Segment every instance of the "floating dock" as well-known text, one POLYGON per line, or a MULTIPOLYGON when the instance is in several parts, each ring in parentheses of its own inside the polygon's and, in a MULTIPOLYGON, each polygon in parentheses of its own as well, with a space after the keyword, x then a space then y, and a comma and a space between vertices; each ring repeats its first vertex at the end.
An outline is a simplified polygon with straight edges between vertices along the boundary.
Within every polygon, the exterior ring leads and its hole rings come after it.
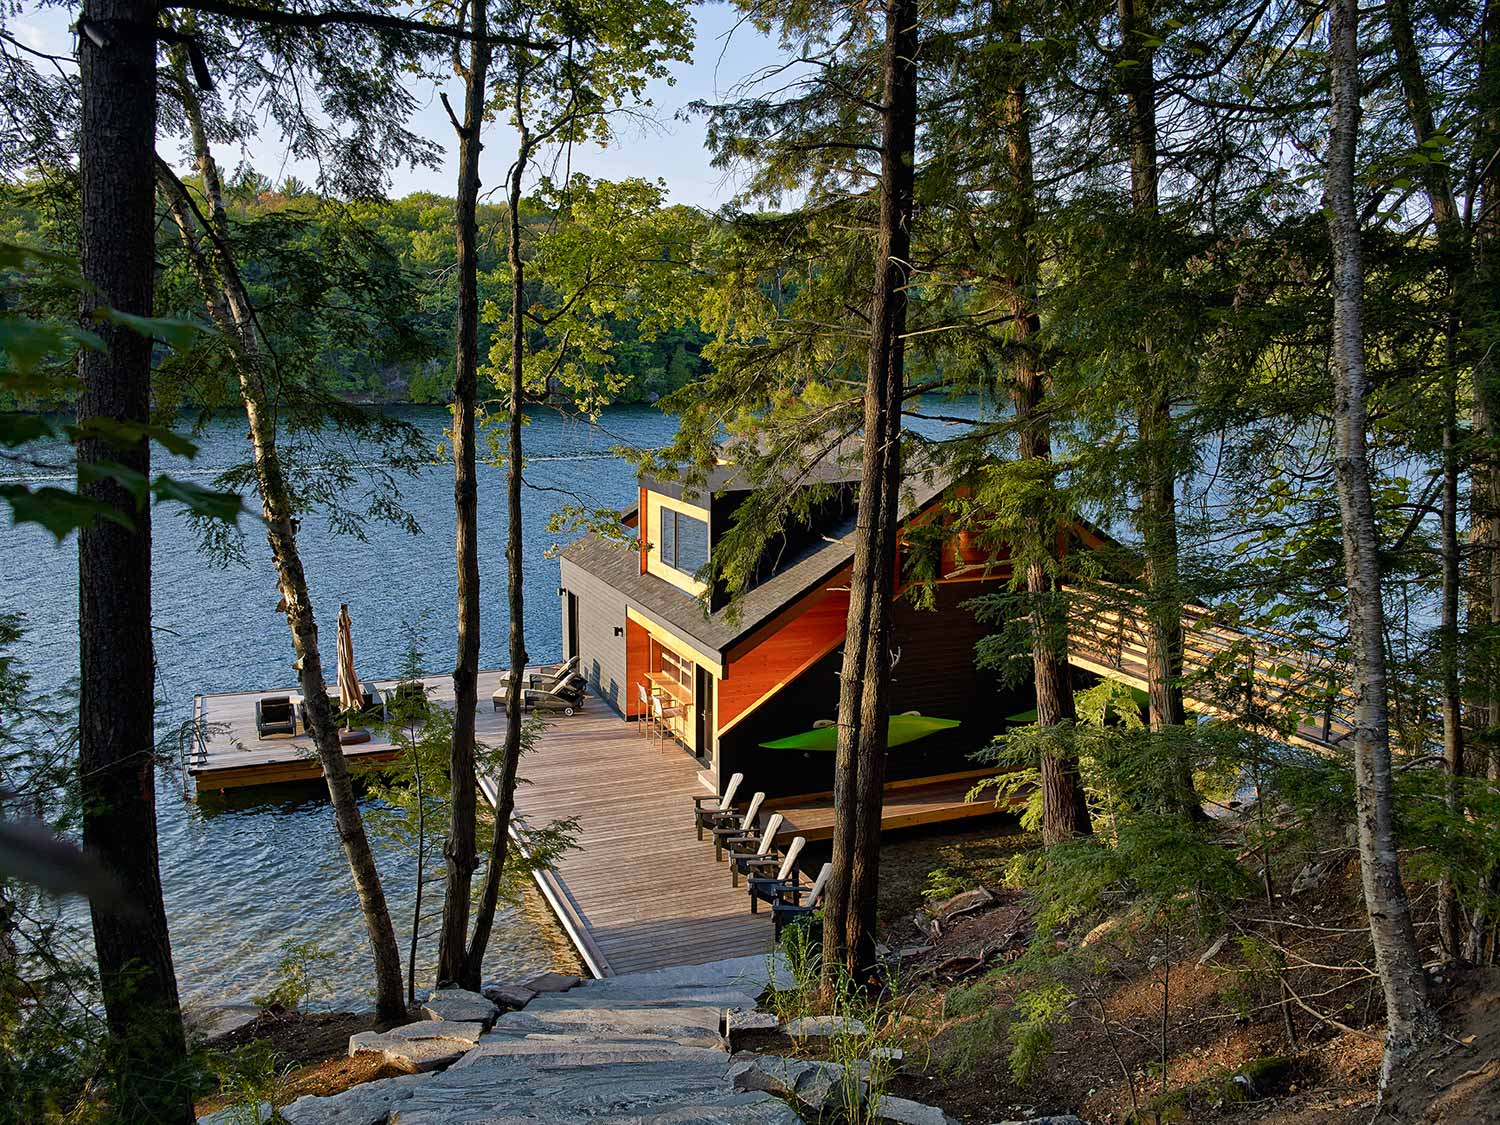
MULTIPOLYGON (((315 780, 323 777, 310 736, 300 730, 296 736, 280 735, 259 736, 255 723, 255 700, 267 696, 294 696, 297 688, 278 688, 263 691, 199 695, 194 699, 193 723, 183 746, 183 763, 187 774, 199 793, 240 787, 315 780)), ((479 672, 479 703, 476 713, 476 739, 495 745, 505 737, 505 713, 494 710, 491 696, 500 683, 500 670, 479 672)), ((373 731, 370 741, 343 747, 346 759, 352 763, 371 764, 392 760, 399 751, 381 732, 373 731)), ((431 701, 451 709, 455 702, 451 675, 423 677, 431 701)), ((364 681, 363 687, 378 693, 395 687, 397 680, 364 681)))

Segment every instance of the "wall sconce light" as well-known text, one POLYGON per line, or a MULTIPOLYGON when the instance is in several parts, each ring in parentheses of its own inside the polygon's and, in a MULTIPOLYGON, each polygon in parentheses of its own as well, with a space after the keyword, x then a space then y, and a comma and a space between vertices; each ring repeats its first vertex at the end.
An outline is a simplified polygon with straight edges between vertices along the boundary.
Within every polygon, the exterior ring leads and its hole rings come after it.
POLYGON ((618 637, 622 637, 625 631, 623 626, 615 626, 614 629, 614 636, 618 637))
POLYGON ((559 586, 557 589, 557 593, 559 597, 564 596, 567 592, 566 588, 559 586))

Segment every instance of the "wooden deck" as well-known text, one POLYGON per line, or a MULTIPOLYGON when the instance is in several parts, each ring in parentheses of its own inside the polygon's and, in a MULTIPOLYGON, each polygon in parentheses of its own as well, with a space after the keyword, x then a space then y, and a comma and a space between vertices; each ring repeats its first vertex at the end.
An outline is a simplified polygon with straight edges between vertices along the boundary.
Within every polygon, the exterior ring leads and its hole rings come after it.
MULTIPOLYGON (((745 887, 731 888, 728 865, 715 862, 712 843, 697 840, 691 816, 692 796, 709 792, 698 779, 699 763, 679 748, 639 736, 637 725, 622 720, 597 699, 590 699, 584 714, 552 717, 536 748, 523 759, 516 803, 525 828, 572 816, 579 819, 578 847, 561 858, 553 871, 537 879, 544 895, 595 975, 610 975, 769 952, 773 930, 767 912, 752 916, 745 887)), ((481 781, 487 797, 495 797, 490 778, 481 781)))
MULTIPOLYGON (((577 847, 535 878, 540 890, 592 973, 603 976, 770 952, 773 938, 769 913, 750 914, 745 887, 731 887, 727 864, 716 862, 711 841, 698 841, 691 820, 692 797, 707 792, 696 760, 674 744, 660 745, 592 696, 578 716, 550 715, 534 750, 523 759, 513 838, 525 849, 528 829, 571 816, 578 819, 577 847)), ((198 736, 188 754, 187 768, 200 790, 314 779, 321 775, 307 736, 256 739, 253 701, 267 692, 199 696, 195 703, 198 736)), ((893 829, 990 815, 997 811, 990 802, 967 804, 963 796, 983 770, 892 784, 888 787, 883 827, 893 829)), ((767 803, 786 818, 783 839, 799 833, 814 842, 830 838, 832 826, 831 795, 817 794, 767 803)), ((476 735, 493 746, 503 741, 505 718, 490 701, 499 673, 481 672, 476 735)), ((389 759, 395 752, 389 743, 375 741, 345 748, 348 759, 363 761, 389 759)), ((433 700, 452 706, 451 677, 427 678, 433 700)), ((495 797, 492 778, 483 777, 480 786, 491 803, 495 797)))
MULTIPOLYGON (((977 780, 994 774, 993 769, 968 771, 935 777, 894 782, 886 785, 881 827, 885 831, 991 816, 1014 811, 1012 801, 997 807, 991 798, 969 803, 965 797, 977 780)), ((833 826, 833 804, 831 792, 767 801, 767 812, 780 812, 785 819, 778 836, 785 839, 801 834, 811 842, 831 839, 833 826)))
MULTIPOLYGON (((265 695, 295 695, 296 688, 278 688, 255 692, 201 695, 195 698, 193 729, 183 749, 184 768, 199 792, 318 779, 322 776, 310 736, 300 733, 295 736, 275 735, 260 739, 255 726, 255 701, 265 695)), ((476 714, 476 737, 481 741, 496 743, 504 738, 505 714, 495 711, 490 696, 499 683, 500 671, 482 671, 479 675, 479 703, 476 714)), ((345 757, 352 762, 373 763, 390 760, 397 753, 389 741, 377 735, 369 742, 345 747, 345 757)), ((426 677, 423 681, 433 702, 452 708, 454 697, 451 675, 426 677)), ((394 687, 396 680, 365 681, 364 687, 377 691, 394 687)))

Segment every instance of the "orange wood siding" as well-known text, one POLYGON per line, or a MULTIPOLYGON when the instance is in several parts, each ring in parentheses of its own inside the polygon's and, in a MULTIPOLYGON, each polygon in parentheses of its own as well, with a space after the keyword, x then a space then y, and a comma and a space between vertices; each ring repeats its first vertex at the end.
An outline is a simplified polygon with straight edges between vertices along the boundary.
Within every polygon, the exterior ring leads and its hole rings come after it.
POLYGON ((722 732, 766 697, 825 655, 841 642, 845 632, 848 609, 848 591, 821 589, 804 601, 796 616, 727 666, 727 676, 718 686, 718 729, 722 732))
POLYGON ((637 685, 643 682, 649 669, 649 633, 636 622, 627 618, 625 622, 626 676, 627 680, 625 698, 624 712, 627 717, 638 717, 641 713, 637 685))
POLYGON ((640 573, 646 574, 648 566, 648 556, 651 545, 649 541, 650 531, 647 518, 647 490, 644 486, 639 491, 639 505, 636 525, 639 533, 638 537, 640 542, 640 573))

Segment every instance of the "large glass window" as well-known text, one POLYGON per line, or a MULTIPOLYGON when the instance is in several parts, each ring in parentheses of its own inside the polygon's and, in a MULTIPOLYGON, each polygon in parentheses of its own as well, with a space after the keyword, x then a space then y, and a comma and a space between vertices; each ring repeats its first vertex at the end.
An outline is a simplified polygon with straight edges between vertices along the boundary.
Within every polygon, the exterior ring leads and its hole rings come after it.
POLYGON ((664 507, 660 511, 659 551, 662 561, 667 565, 691 575, 707 564, 709 549, 707 522, 664 507))

